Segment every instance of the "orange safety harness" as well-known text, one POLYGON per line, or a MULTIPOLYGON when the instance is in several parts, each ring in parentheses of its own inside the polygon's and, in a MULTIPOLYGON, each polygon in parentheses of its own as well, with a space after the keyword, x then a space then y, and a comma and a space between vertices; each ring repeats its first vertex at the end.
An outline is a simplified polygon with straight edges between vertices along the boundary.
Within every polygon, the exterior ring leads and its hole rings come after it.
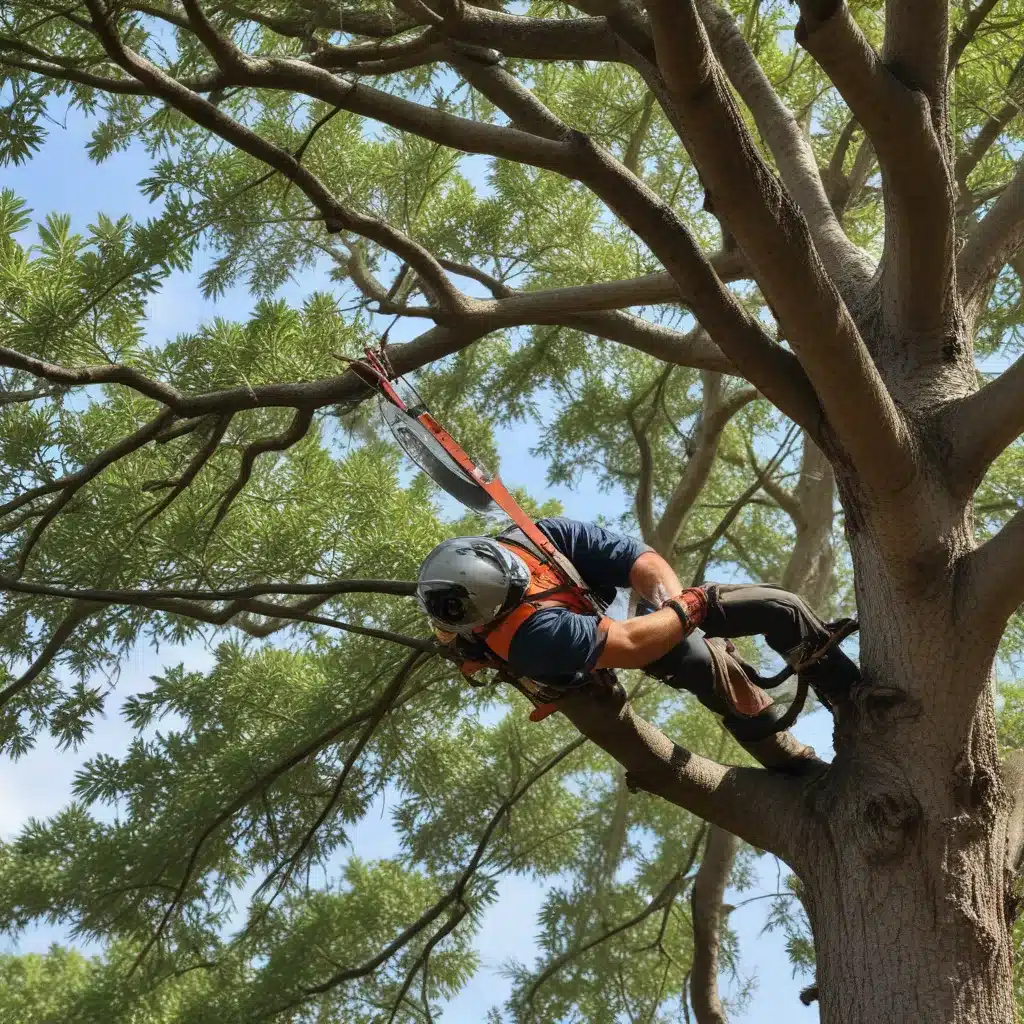
MULTIPOLYGON (((554 566, 541 560, 526 548, 502 539, 497 542, 520 557, 526 564, 530 573, 530 582, 522 602, 500 619, 474 631, 498 658, 507 663, 512 640, 519 628, 535 613, 545 607, 562 607, 580 614, 596 614, 593 602, 573 585, 567 583, 554 566)), ((603 618, 599 626, 607 630, 607 619, 603 618)))
MULTIPOLYGON (((522 601, 499 619, 473 631, 473 636, 487 651, 487 659, 474 658, 461 663, 460 670, 471 682, 473 674, 486 668, 499 668, 505 675, 516 678, 508 660, 513 637, 527 620, 543 608, 560 607, 576 613, 599 617, 598 628, 602 633, 608 630, 609 620, 601 614, 589 593, 567 579, 559 567, 540 557, 527 547, 500 536, 497 542, 522 559, 529 571, 530 581, 522 601)), ((537 704, 530 716, 532 721, 540 721, 557 709, 555 700, 542 698, 547 688, 531 680, 518 679, 520 684, 525 682, 529 688, 520 687, 537 704)))

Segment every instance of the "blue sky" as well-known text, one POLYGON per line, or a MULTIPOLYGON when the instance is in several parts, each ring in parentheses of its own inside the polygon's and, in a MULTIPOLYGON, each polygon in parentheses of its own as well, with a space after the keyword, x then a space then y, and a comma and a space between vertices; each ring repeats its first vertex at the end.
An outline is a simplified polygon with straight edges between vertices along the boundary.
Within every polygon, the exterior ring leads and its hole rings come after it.
MULTIPOLYGON (((28 166, 6 169, 4 183, 28 202, 38 219, 50 212, 71 213, 75 229, 83 230, 99 212, 143 218, 154 212, 136 184, 149 168, 145 154, 137 146, 97 167, 83 153, 89 129, 80 116, 68 115, 65 127, 54 126, 42 152, 28 166)), ((485 917, 478 946, 484 968, 444 1012, 443 1024, 476 1024, 484 1018, 488 1007, 501 1002, 508 987, 498 969, 510 957, 528 961, 532 958, 535 917, 545 894, 541 887, 527 880, 513 877, 502 884, 499 899, 485 917)), ((0 836, 9 837, 31 816, 43 817, 58 810, 70 797, 70 784, 80 763, 99 752, 121 753, 131 733, 114 714, 100 721, 88 742, 76 753, 59 753, 45 742, 18 763, 0 762, 0 836)), ((732 1016, 733 1024, 744 1022, 811 1024, 819 1019, 815 1008, 803 1008, 796 998, 807 979, 794 979, 779 935, 762 935, 768 901, 757 901, 735 911, 732 921, 740 936, 743 978, 757 977, 758 993, 746 1013, 732 1016)), ((211 317, 244 318, 254 304, 243 288, 234 288, 216 302, 204 299, 197 285, 198 273, 176 274, 148 305, 148 333, 154 343, 194 329, 211 317)), ((498 436, 504 482, 560 498, 569 514, 585 519, 600 513, 612 519, 623 511, 623 494, 601 492, 592 478, 584 478, 576 488, 545 486, 545 466, 532 456, 520 432, 511 427, 498 436)), ((200 643, 185 648, 135 651, 125 661, 114 707, 131 692, 148 688, 150 677, 166 665, 184 661, 193 668, 209 666, 212 658, 200 643)), ((395 840, 388 823, 388 808, 382 803, 353 836, 354 852, 365 858, 385 856, 395 851, 395 840)), ((803 719, 796 733, 826 756, 831 752, 829 717, 819 710, 803 719)), ((43 951, 50 942, 67 940, 59 928, 41 927, 0 945, 3 950, 43 951)), ((733 904, 775 889, 778 867, 767 855, 760 860, 758 887, 727 896, 733 904)), ((282 288, 281 295, 294 302, 328 283, 322 274, 310 273, 282 288)), ((725 980, 725 993, 737 987, 725 980)))

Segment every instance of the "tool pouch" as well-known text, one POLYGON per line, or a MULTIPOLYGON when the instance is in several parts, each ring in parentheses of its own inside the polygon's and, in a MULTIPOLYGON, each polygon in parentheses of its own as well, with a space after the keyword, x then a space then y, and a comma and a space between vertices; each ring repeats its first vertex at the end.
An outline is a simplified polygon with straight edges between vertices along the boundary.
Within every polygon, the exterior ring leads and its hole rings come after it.
POLYGON ((725 707, 735 715, 751 718, 760 714, 774 703, 770 695, 751 681, 735 653, 735 646, 728 639, 704 637, 704 641, 709 649, 714 675, 715 691, 725 707))

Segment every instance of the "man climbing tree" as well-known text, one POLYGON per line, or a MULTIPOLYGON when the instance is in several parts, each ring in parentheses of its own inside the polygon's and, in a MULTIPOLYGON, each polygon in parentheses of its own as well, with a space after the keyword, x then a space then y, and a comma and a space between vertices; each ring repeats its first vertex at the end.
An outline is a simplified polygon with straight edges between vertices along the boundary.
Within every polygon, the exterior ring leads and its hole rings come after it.
POLYGON ((598 669, 641 669, 676 688, 691 691, 704 706, 721 715, 728 731, 767 767, 800 769, 814 753, 787 736, 788 744, 774 738, 783 715, 762 688, 766 681, 728 645, 715 645, 693 633, 700 626, 708 639, 760 635, 830 703, 848 699, 858 670, 835 644, 834 633, 798 597, 778 588, 740 585, 683 588, 674 570, 656 551, 601 527, 564 519, 542 519, 537 525, 567 559, 598 603, 586 600, 521 530, 514 528, 495 539, 485 537, 448 539, 431 551, 420 570, 416 596, 444 639, 457 638, 468 661, 481 657, 549 688, 554 698, 585 687, 598 669), (649 614, 621 621, 598 615, 596 609, 613 601, 616 589, 631 587, 646 605, 649 614))
MULTIPOLYGON (((1012 941, 1024 787, 1000 759, 991 682, 1001 643, 1024 598, 1024 514, 1020 497, 1024 362, 1019 353, 1024 199, 1019 117, 1024 20, 1016 0, 718 3, 713 0, 582 0, 569 4, 398 0, 394 3, 13 0, 0 6, 4 160, 28 159, 66 106, 92 120, 91 156, 153 160, 142 187, 161 207, 146 225, 97 219, 86 243, 56 217, 42 225, 38 253, 26 251, 26 213, 3 196, 3 437, 4 745, 23 754, 43 731, 65 746, 79 742, 104 701, 84 680, 94 666, 116 664, 138 640, 180 639, 201 624, 238 627, 255 642, 299 622, 296 650, 224 648, 210 674, 171 671, 123 712, 138 733, 124 759, 96 757, 75 785, 83 801, 113 804, 112 822, 77 804, 3 849, 6 926, 54 919, 110 945, 90 1005, 158 999, 162 985, 215 1019, 378 1014, 421 1020, 471 972, 467 936, 496 873, 564 858, 580 788, 565 782, 556 835, 540 793, 590 740, 622 768, 595 815, 614 823, 579 888, 603 897, 562 911, 579 942, 545 935, 551 963, 520 983, 512 1014, 529 1020, 538 988, 574 959, 646 922, 650 940, 595 976, 616 979, 624 1017, 633 985, 656 1016, 665 984, 684 985, 672 915, 704 844, 690 814, 784 860, 796 874, 813 931, 821 1020, 1010 1024, 1012 941), (424 484, 401 493, 358 406, 369 387, 348 361, 386 332, 395 369, 418 374, 468 428, 528 415, 552 391, 574 402, 544 441, 556 470, 571 476, 572 439, 630 483, 640 534, 696 587, 715 557, 746 566, 770 560, 757 501, 790 515, 797 535, 828 539, 832 487, 817 525, 757 442, 795 428, 818 475, 836 483, 862 640, 859 679, 835 706, 835 760, 799 774, 740 767, 658 707, 575 692, 559 701, 557 750, 508 728, 482 740, 429 639, 409 636, 411 579, 422 556, 449 533, 430 512, 424 484), (317 262, 347 302, 316 294, 298 311, 267 301, 244 327, 218 322, 192 336, 144 344, 144 303, 162 278, 196 258, 208 242, 217 252, 202 281, 211 295, 242 279, 264 298, 317 262), (316 891, 308 872, 339 846, 344 825, 391 783, 411 793, 399 816, 416 863, 351 864, 336 891, 316 891), (614 886, 634 791, 655 795, 667 862, 643 900, 614 886), (451 801, 437 826, 437 791, 486 746, 473 814, 451 801), (236 885, 262 876, 238 935, 222 935, 236 885), (711 475, 723 429, 743 414, 746 443, 729 443, 711 475), (182 734, 151 736, 162 713, 183 717, 182 734), (691 410, 694 370, 706 373, 698 426, 691 410), (536 798, 528 836, 505 826, 536 798), (435 721, 458 722, 470 739, 430 734, 435 721)), ((668 608, 623 630, 678 629, 668 608)), ((559 990, 551 1020, 588 1000, 559 990)))

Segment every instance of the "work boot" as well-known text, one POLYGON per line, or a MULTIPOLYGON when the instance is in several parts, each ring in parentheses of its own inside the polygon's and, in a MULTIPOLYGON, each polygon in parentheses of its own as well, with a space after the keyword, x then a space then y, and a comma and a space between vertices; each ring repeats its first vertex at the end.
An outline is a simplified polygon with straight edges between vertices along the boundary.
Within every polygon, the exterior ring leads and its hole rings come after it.
POLYGON ((825 765, 817 756, 813 748, 801 743, 787 730, 761 739, 745 740, 735 737, 740 745, 764 767, 794 774, 801 774, 825 765))
POLYGON ((783 717, 785 712, 774 704, 756 717, 748 718, 728 715, 723 718, 723 725, 738 743, 760 763, 767 768, 798 772, 806 770, 813 765, 822 763, 817 757, 814 749, 801 743, 789 731, 769 732, 783 717))
POLYGON ((857 622, 852 619, 842 619, 825 625, 830 636, 814 645, 809 639, 782 655, 784 660, 792 667, 799 677, 805 679, 825 705, 830 708, 837 703, 847 700, 852 689, 861 679, 859 667, 840 649, 839 643, 857 629, 857 622))

